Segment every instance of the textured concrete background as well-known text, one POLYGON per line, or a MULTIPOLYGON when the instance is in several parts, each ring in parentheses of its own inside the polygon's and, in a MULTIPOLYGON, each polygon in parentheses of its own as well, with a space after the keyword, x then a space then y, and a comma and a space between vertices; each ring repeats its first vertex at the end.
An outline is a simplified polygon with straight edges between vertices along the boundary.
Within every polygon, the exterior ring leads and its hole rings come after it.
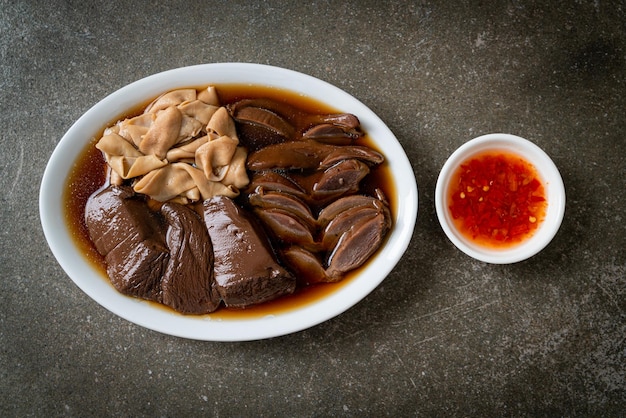
POLYGON ((622 1, 383 2, 379 1, 317 2, 177 1, 166 2, 0 1, 0 188, 2 232, 0 246, 0 416, 184 416, 205 414, 219 416, 623 416, 626 402, 626 160, 626 4, 622 1), (375 111, 395 133, 412 162, 420 191, 420 211, 411 246, 403 259, 378 289, 348 312, 313 329, 270 340, 232 344, 189 341, 149 331, 114 316, 82 293, 57 265, 42 235, 38 211, 38 190, 45 165, 57 142, 74 121, 101 98, 130 82, 156 72, 187 65, 228 61, 255 62, 290 68, 323 79, 351 93, 375 111), (441 231, 434 212, 433 193, 438 172, 449 154, 468 139, 490 132, 514 133, 534 141, 554 159, 565 181, 568 199, 565 220, 556 238, 539 256, 513 266, 496 266, 474 261, 456 250, 441 231))

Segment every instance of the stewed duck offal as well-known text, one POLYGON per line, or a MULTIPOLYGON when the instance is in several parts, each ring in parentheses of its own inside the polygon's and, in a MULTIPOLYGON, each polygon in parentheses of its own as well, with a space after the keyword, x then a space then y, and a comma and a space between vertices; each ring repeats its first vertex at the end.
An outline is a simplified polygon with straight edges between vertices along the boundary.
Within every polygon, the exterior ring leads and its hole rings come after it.
POLYGON ((312 139, 322 142, 334 144, 349 144, 362 137, 363 135, 358 118, 354 115, 346 113, 336 114, 324 114, 308 113, 286 103, 266 98, 258 98, 254 99, 243 99, 227 106, 237 123, 239 132, 247 139, 248 148, 252 151, 268 145, 296 139, 312 139))
POLYGON ((361 186, 370 171, 384 162, 384 155, 360 143, 364 135, 357 117, 351 114, 314 114, 287 103, 267 98, 244 99, 221 105, 217 89, 211 86, 205 89, 181 89, 167 92, 148 105, 140 115, 124 119, 105 129, 96 146, 104 155, 109 173, 107 183, 90 197, 85 208, 85 224, 94 247, 103 256, 109 278, 116 289, 124 294, 161 303, 185 314, 203 314, 213 312, 221 306, 243 308, 293 293, 297 288, 317 283, 339 281, 349 272, 363 265, 381 246, 392 225, 392 218, 387 200, 380 188, 375 187, 370 194, 361 186))

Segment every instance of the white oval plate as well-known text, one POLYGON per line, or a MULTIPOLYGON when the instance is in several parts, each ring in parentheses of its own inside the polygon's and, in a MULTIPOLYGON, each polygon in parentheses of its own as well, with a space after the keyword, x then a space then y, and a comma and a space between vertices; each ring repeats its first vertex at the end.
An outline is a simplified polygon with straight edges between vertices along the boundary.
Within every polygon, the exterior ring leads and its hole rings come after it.
POLYGON ((179 68, 156 74, 134 82, 109 95, 90 109, 73 124, 56 147, 45 170, 40 190, 40 213, 43 230, 52 252, 61 266, 78 287, 98 303, 115 314, 138 325, 167 334, 191 339, 213 341, 240 341, 264 339, 288 334, 308 328, 339 315, 363 299, 381 283, 398 262, 408 247, 416 222, 418 207, 418 191, 413 170, 403 149, 393 134, 377 115, 362 103, 337 87, 313 77, 289 70, 265 65, 242 63, 215 63, 179 68), (244 84, 268 86, 289 90, 328 104, 341 111, 355 114, 360 119, 362 126, 386 157, 392 172, 397 194, 397 209, 392 230, 385 245, 355 278, 334 292, 316 302, 286 312, 259 318, 211 320, 209 316, 185 316, 124 295, 116 291, 88 261, 70 235, 65 219, 62 198, 70 169, 84 148, 107 124, 114 123, 125 111, 145 102, 168 90, 185 87, 195 87, 209 84, 244 84))

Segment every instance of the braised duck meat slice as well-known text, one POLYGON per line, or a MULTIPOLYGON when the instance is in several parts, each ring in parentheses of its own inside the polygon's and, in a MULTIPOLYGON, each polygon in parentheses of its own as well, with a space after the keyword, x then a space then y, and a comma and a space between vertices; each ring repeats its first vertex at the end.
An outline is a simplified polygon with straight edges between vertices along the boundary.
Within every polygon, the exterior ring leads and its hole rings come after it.
POLYGON ((306 199, 308 203, 318 206, 322 206, 333 200, 350 193, 358 192, 361 180, 371 171, 367 165, 357 160, 344 160, 330 167, 323 171, 317 171, 312 174, 306 175, 302 175, 292 174, 292 179, 306 191, 306 199))
POLYGON ((375 189, 375 197, 361 194, 357 194, 340 198, 323 208, 319 213, 317 219, 319 225, 324 228, 334 219, 343 213, 354 208, 365 207, 370 207, 375 209, 380 212, 384 212, 387 217, 390 217, 387 200, 383 193, 380 189, 375 189))
POLYGON ((317 125, 327 125, 334 126, 343 131, 345 136, 355 139, 363 135, 360 129, 360 121, 355 115, 348 113, 321 114, 305 112, 284 102, 265 98, 259 99, 244 99, 231 104, 227 107, 236 121, 243 125, 248 124, 255 124, 270 131, 279 132, 288 139, 299 139, 304 132, 317 125), (262 113, 255 113, 249 109, 259 109, 275 115, 268 118, 262 113), (287 136, 290 130, 284 127, 285 122, 292 127, 291 136, 287 136))
POLYGON ((262 186, 258 186, 253 193, 248 196, 248 201, 251 206, 260 209, 279 209, 288 212, 299 219, 312 229, 316 227, 317 222, 312 213, 310 208, 303 200, 292 194, 281 191, 266 191, 262 186))
POLYGON ((279 243, 281 258, 296 276, 298 283, 304 285, 322 282, 331 282, 340 280, 347 272, 360 266, 380 247, 392 224, 391 215, 386 198, 380 189, 375 189, 375 196, 357 194, 341 197, 320 210, 313 228, 307 227, 300 216, 303 202, 284 193, 269 198, 265 199, 263 190, 249 196, 255 211, 275 241, 279 243))
POLYGON ((298 246, 291 246, 281 251, 281 257, 294 273, 300 286, 306 286, 329 281, 329 277, 328 277, 320 259, 315 253, 298 246))
POLYGON ((381 245, 390 227, 390 220, 386 218, 384 213, 380 213, 372 218, 362 218, 361 221, 345 232, 340 237, 333 251, 331 251, 326 262, 326 273, 330 281, 334 281, 342 278, 345 273, 362 265, 381 245))
POLYGON ((343 193, 353 191, 357 191, 361 180, 370 172, 369 167, 365 164, 357 160, 350 159, 343 160, 323 171, 319 177, 313 176, 315 180, 311 189, 313 194, 335 193, 339 191, 343 193))
POLYGON ((329 167, 343 160, 353 159, 361 161, 365 163, 369 166, 372 166, 380 164, 384 161, 383 155, 368 147, 362 146, 337 146, 321 161, 320 166, 323 167, 329 167))
POLYGON ((278 169, 283 170, 318 169, 321 163, 333 150, 334 146, 318 143, 312 140, 303 140, 301 141, 290 141, 265 147, 248 155, 246 166, 250 171, 273 170, 278 169))
POLYGON ((317 248, 311 227, 291 212, 282 209, 274 208, 259 208, 254 210, 255 215, 260 219, 263 224, 273 237, 274 239, 282 244, 293 244, 312 249, 317 248))
POLYGON ((262 171, 253 173, 250 183, 245 192, 247 194, 253 194, 260 187, 267 191, 276 191, 288 194, 302 198, 305 196, 305 191, 291 179, 281 173, 269 170, 262 171))
POLYGON ((161 278, 167 267, 170 257, 166 242, 164 230, 156 214, 150 210, 146 202, 135 194, 131 188, 111 186, 91 196, 87 202, 85 212, 85 220, 89 235, 97 250, 105 259, 108 275, 114 287, 123 294, 160 302, 161 298, 161 278))
POLYGON ((318 224, 323 229, 321 241, 323 247, 326 252, 325 267, 326 281, 337 281, 348 272, 362 265, 382 244, 392 224, 391 214, 386 198, 381 189, 375 189, 375 196, 359 195, 347 196, 339 199, 322 209, 318 216, 318 224))
POLYGON ((302 136, 305 139, 312 139, 319 142, 336 145, 347 145, 351 144, 362 136, 363 136, 362 132, 352 129, 346 130, 346 129, 336 125, 327 123, 323 123, 314 126, 305 131, 302 136))
POLYGON ((243 144, 250 150, 258 149, 268 145, 286 141, 294 138, 295 127, 286 120, 271 110, 266 108, 253 106, 235 106, 232 113, 233 119, 237 122, 239 137, 243 144))
POLYGON ((227 106, 234 116, 238 115, 243 109, 250 107, 260 108, 272 111, 287 120, 295 126, 299 128, 307 128, 311 126, 324 123, 328 123, 347 128, 354 129, 360 127, 360 122, 354 114, 344 113, 322 114, 305 112, 284 102, 265 98, 259 98, 255 99, 243 99, 227 106))
POLYGON ((211 239, 214 251, 214 277, 217 290, 226 306, 243 307, 267 301, 294 291, 296 282, 292 274, 279 264, 273 252, 266 234, 257 226, 249 213, 226 196, 216 196, 203 202, 204 221, 211 239))
POLYGON ((326 261, 321 261, 320 256, 324 252, 317 252, 295 245, 288 247, 281 252, 281 256, 296 276, 299 284, 306 285, 324 282, 335 282, 344 278, 346 273, 359 267, 380 247, 390 227, 390 220, 386 218, 384 213, 373 214, 369 213, 370 216, 363 216, 355 220, 351 227, 347 227, 340 235, 335 245, 327 254, 326 261))
POLYGON ((357 159, 371 165, 376 165, 384 162, 384 156, 368 147, 352 145, 341 146, 337 145, 323 144, 313 140, 305 140, 291 141, 268 146, 249 154, 246 166, 250 171, 273 170, 299 170, 327 168, 342 160, 351 159, 357 159))
POLYGON ((213 251, 210 238, 206 227, 196 212, 186 206, 175 203, 166 203, 161 208, 161 212, 167 224, 166 240, 170 253, 170 259, 161 281, 162 297, 162 303, 184 314, 203 314, 212 312, 218 308, 220 303, 219 295, 213 284, 213 251))
POLYGON ((355 225, 359 225, 359 224, 377 216, 380 212, 377 208, 370 206, 355 206, 339 214, 327 224, 323 231, 321 242, 323 248, 330 250, 334 249, 340 237, 355 225))

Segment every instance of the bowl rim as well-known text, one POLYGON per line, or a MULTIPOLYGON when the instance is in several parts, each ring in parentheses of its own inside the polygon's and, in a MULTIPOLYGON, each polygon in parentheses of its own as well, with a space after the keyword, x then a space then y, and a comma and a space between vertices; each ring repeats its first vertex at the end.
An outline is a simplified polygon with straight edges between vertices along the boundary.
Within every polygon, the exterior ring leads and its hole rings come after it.
POLYGON ((505 133, 492 133, 479 136, 464 143, 451 154, 444 164, 437 179, 435 194, 435 203, 438 220, 447 237, 456 247, 467 255, 480 261, 493 264, 512 264, 528 259, 543 250, 552 240, 558 231, 564 217, 566 198, 563 180, 557 167, 547 153, 534 143, 522 137, 505 133), (519 155, 524 158, 534 166, 542 180, 546 191, 548 205, 545 218, 538 230, 528 239, 517 245, 503 249, 487 248, 474 243, 466 238, 457 230, 452 221, 448 208, 448 198, 447 193, 449 181, 461 163, 474 156, 490 150, 500 150, 519 155))
POLYGON ((413 169, 399 141, 383 121, 363 103, 345 91, 327 82, 301 72, 263 64, 227 62, 202 64, 177 68, 150 75, 126 85, 100 100, 75 121, 57 144, 45 168, 39 191, 39 203, 40 219, 45 237, 53 254, 65 272, 83 292, 109 311, 135 324, 162 333, 185 338, 210 341, 246 341, 277 337, 310 328, 339 315, 361 301, 384 280, 404 255, 412 238, 418 211, 418 190, 413 169), (393 176, 397 199, 394 226, 384 245, 357 276, 344 286, 318 301, 277 315, 239 320, 214 320, 206 316, 186 316, 153 306, 149 303, 123 295, 114 289, 79 251, 64 222, 63 192, 72 164, 88 143, 108 124, 112 123, 130 109, 171 89, 210 84, 239 84, 258 85, 288 90, 327 103, 341 111, 353 113, 359 117, 363 128, 386 157, 393 176))

